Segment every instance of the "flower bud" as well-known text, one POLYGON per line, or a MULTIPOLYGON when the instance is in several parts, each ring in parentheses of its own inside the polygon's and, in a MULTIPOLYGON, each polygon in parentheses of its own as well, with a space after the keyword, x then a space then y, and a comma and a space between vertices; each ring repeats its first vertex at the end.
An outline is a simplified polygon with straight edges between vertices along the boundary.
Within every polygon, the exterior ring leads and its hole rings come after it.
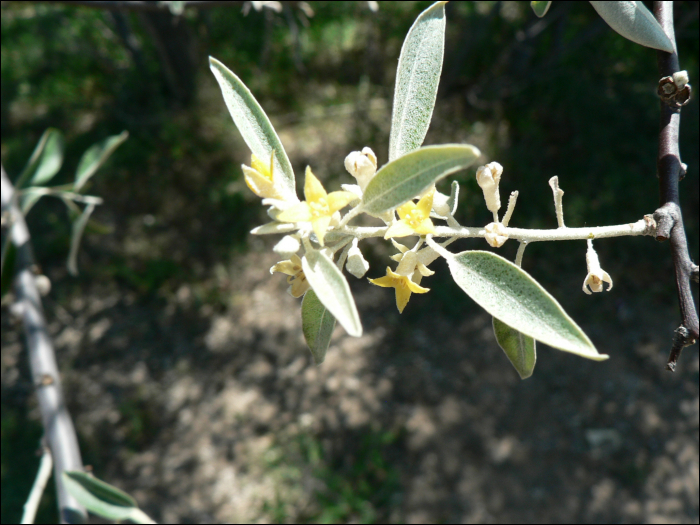
POLYGON ((361 252, 357 246, 352 246, 349 251, 346 266, 347 271, 357 278, 362 278, 369 269, 369 264, 364 258, 361 252))
POLYGON ((500 209, 501 205, 500 201, 499 186, 501 176, 504 168, 497 162, 493 162, 478 168, 476 174, 477 182, 482 189, 487 206, 489 210, 495 213, 500 209))
POLYGON ((300 242, 298 236, 287 235, 282 238, 275 246, 273 249, 274 252, 281 256, 285 258, 290 258, 293 254, 297 253, 300 248, 300 242))
POLYGON ((613 285, 613 281, 608 273, 602 270, 597 253, 594 249, 592 244, 592 240, 588 238, 588 249, 586 255, 587 269, 588 273, 585 279, 582 287, 584 292, 589 295, 593 292, 602 292, 604 288, 602 282, 606 282, 610 285, 608 291, 612 289, 613 285))
POLYGON ((493 222, 488 225, 485 228, 486 233, 485 238, 488 243, 493 247, 497 248, 502 246, 509 238, 506 231, 506 227, 504 227, 502 223, 493 222))
POLYGON ((433 209, 437 215, 442 217, 446 217, 451 214, 452 211, 449 205, 449 196, 436 191, 434 195, 433 202, 433 209))
POLYGON ((377 170, 377 162, 376 155, 369 147, 365 147, 362 151, 355 151, 350 153, 345 159, 345 167, 350 174, 357 179, 360 188, 364 191, 368 183, 374 176, 377 170))

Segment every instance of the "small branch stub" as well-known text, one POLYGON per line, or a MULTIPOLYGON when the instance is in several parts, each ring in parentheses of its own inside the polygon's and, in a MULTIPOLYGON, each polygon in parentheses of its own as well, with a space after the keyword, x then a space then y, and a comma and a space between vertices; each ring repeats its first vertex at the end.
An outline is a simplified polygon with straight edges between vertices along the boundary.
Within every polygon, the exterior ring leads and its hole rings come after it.
POLYGON ((559 188, 558 177, 559 176, 555 176, 549 179, 549 184, 552 189, 554 197, 555 209, 559 228, 564 228, 565 226, 563 216, 563 199, 564 191, 559 188))

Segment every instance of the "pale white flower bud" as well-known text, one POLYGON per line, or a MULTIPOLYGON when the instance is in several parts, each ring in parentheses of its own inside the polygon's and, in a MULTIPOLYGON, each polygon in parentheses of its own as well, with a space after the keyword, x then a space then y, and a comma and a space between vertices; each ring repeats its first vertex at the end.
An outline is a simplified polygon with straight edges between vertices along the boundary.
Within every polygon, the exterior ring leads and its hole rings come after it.
POLYGON ((417 262, 417 257, 415 252, 411 251, 404 252, 399 264, 395 273, 401 275, 409 277, 412 276, 416 268, 417 262))
POLYGON ((49 278, 42 274, 34 275, 34 279, 37 290, 41 296, 47 296, 51 289, 51 282, 49 278))
POLYGON ((437 215, 442 217, 446 217, 451 214, 451 209, 448 202, 450 196, 440 193, 439 191, 435 191, 433 198, 433 209, 437 215))
POLYGON ((345 167, 350 174, 357 179, 359 187, 364 191, 368 183, 374 176, 377 170, 377 162, 376 155, 369 147, 365 147, 362 151, 355 151, 350 153, 345 159, 345 167))
POLYGON ((284 258, 290 258, 292 255, 297 253, 300 248, 300 242, 298 236, 286 235, 277 243, 273 249, 274 252, 278 254, 284 258))
POLYGON ((506 231, 506 227, 501 223, 492 222, 485 227, 486 234, 485 238, 489 245, 497 248, 502 246, 509 238, 506 231))
POLYGON ((588 248, 586 256, 587 269, 588 273, 585 279, 582 287, 584 292, 589 295, 593 292, 602 292, 604 289, 603 282, 606 282, 610 285, 608 291, 612 289, 613 285, 613 281, 608 273, 602 270, 597 253, 594 249, 592 244, 592 240, 588 238, 588 248))
POLYGON ((369 264, 364 258, 361 252, 357 246, 354 246, 349 249, 346 265, 346 270, 358 279, 365 275, 369 268, 369 264))
POLYGON ((504 168, 497 162, 493 162, 478 168, 476 174, 477 182, 482 189, 486 203, 488 209, 495 213, 499 210, 501 206, 499 190, 500 179, 504 168))

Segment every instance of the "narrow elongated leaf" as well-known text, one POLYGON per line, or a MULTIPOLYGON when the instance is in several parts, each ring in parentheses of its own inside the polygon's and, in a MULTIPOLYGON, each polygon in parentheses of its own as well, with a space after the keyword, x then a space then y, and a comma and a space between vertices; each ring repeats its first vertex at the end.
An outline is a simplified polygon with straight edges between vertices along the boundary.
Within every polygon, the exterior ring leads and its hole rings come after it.
POLYGON ((454 280, 472 299, 489 313, 514 329, 524 334, 555 348, 595 360, 605 360, 609 356, 599 354, 590 340, 550 294, 526 272, 509 261, 493 253, 484 251, 466 251, 446 258, 454 280))
POLYGON ((447 144, 448 145, 426 146, 390 162, 381 168, 367 186, 363 195, 362 204, 363 210, 373 214, 378 214, 395 208, 414 198, 440 179, 455 172, 468 167, 479 157, 480 153, 476 147, 469 145, 447 144))
POLYGON ((494 317, 493 320, 493 329, 498 343, 522 379, 526 379, 532 375, 535 366, 536 358, 536 344, 534 339, 521 333, 494 317))
POLYGON ((313 290, 308 290, 304 296, 301 309, 302 315, 302 328, 305 339, 314 359, 315 364, 318 365, 324 361, 327 350, 329 346, 332 334, 336 324, 336 320, 323 304, 322 304, 313 290))
POLYGON ((545 16, 549 9, 552 3, 551 1, 531 1, 531 7, 536 15, 536 16, 541 18, 545 16))
POLYGON ((128 138, 128 132, 124 131, 118 135, 111 136, 93 145, 85 151, 79 162, 76 172, 74 187, 74 191, 79 191, 89 179, 117 148, 120 145, 128 138))
POLYGON ((362 328, 357 309, 348 284, 344 276, 330 258, 320 251, 315 250, 306 253, 302 260, 302 267, 305 275, 311 287, 316 294, 319 300, 330 312, 350 335, 357 337, 362 336, 362 328))
POLYGON ((89 512, 107 519, 118 521, 129 520, 139 523, 155 523, 139 509, 135 500, 130 496, 119 489, 83 472, 77 471, 63 471, 62 476, 65 487, 89 512))
POLYGON ((296 194, 294 173, 290 162, 282 144, 277 134, 264 111, 247 87, 238 77, 215 58, 210 57, 210 67, 219 84, 227 107, 234 121, 244 140, 252 152, 263 162, 270 158, 274 149, 273 168, 273 176, 279 183, 286 200, 291 201, 298 201, 296 194))
POLYGON ((641 1, 590 1, 592 6, 610 27, 624 37, 640 45, 672 53, 674 49, 672 43, 652 14, 641 1))
POLYGON ((393 105, 389 152, 389 161, 395 160, 405 154, 415 150, 421 146, 429 127, 435 103, 443 61, 445 33, 445 2, 440 0, 420 14, 409 31, 403 44, 398 64, 393 105))
POLYGON ((65 145, 62 133, 58 129, 48 128, 42 136, 31 156, 28 162, 16 183, 16 188, 20 189, 24 187, 27 182, 30 185, 43 185, 53 178, 60 169, 62 165, 65 145))
POLYGON ((70 274, 76 277, 78 273, 77 264, 77 255, 81 239, 90 216, 95 208, 95 204, 88 204, 84 209, 81 215, 76 218, 73 222, 69 256, 67 260, 67 267, 70 274))

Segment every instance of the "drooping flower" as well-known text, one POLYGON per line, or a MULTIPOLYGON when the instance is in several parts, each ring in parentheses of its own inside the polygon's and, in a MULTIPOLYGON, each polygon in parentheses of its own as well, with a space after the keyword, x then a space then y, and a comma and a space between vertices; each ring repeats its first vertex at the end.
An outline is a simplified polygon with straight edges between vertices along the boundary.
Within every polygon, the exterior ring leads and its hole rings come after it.
POLYGON ((334 214, 356 198, 353 194, 345 191, 338 191, 328 194, 320 182, 314 175, 309 167, 307 167, 304 191, 306 200, 289 207, 277 216, 277 220, 283 222, 310 222, 313 230, 316 234, 320 245, 324 247, 324 237, 326 232, 331 224, 334 214))
POLYGON ((270 163, 266 164, 253 154, 251 156, 251 166, 242 165, 245 181, 248 187, 258 196, 262 198, 267 198, 280 200, 284 200, 284 196, 277 187, 274 175, 274 149, 271 153, 270 163))
POLYGON ((482 189, 487 207, 491 212, 495 213, 499 210, 501 206, 499 188, 500 179, 504 168, 498 162, 492 162, 477 169, 476 176, 477 182, 482 189))
POLYGON ((370 282, 381 287, 393 287, 396 291, 396 305, 401 314, 409 300, 412 293, 427 293, 429 289, 421 287, 413 281, 407 276, 395 273, 388 266, 386 276, 376 279, 369 279, 370 282))
POLYGON ((349 273, 350 273, 358 279, 364 276, 369 268, 369 263, 364 258, 357 244, 357 238, 353 242, 353 246, 349 249, 347 259, 346 266, 345 266, 349 273))
POLYGON ((310 286, 306 278, 302 269, 302 264, 300 258, 295 254, 288 260, 279 262, 273 266, 270 270, 271 273, 278 272, 288 275, 287 282, 291 286, 288 290, 291 295, 296 298, 301 297, 308 290, 310 286))
POLYGON ((592 245, 592 240, 588 238, 588 247, 586 255, 587 269, 588 273, 585 279, 582 287, 584 292, 589 295, 593 292, 602 292, 604 289, 603 282, 606 282, 610 285, 608 291, 612 289, 613 285, 613 282, 609 274, 601 268, 598 256, 592 245))
POLYGON ((506 228, 502 223, 498 222, 492 222, 485 227, 486 234, 485 235, 485 240, 493 247, 497 248, 502 246, 509 238, 507 233, 506 228))
POLYGON ((400 219, 390 226, 385 234, 384 238, 401 237, 412 235, 424 235, 436 232, 434 226, 430 218, 430 214, 433 204, 434 188, 421 198, 417 204, 410 201, 397 208, 400 219))
POLYGON ((368 146, 359 151, 353 151, 346 157, 344 163, 347 170, 351 175, 357 179, 359 186, 363 192, 369 182, 374 176, 377 170, 377 162, 376 155, 368 146))

